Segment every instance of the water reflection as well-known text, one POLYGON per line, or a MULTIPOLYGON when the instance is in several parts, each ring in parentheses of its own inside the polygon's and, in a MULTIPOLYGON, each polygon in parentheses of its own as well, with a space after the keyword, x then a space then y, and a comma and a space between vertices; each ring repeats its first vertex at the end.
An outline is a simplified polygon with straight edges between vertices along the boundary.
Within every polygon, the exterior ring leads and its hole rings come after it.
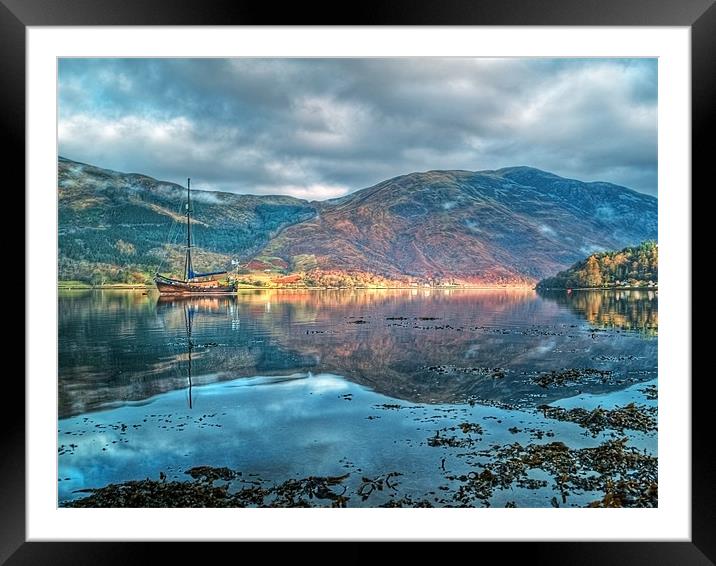
POLYGON ((604 291, 574 291, 570 293, 563 291, 540 291, 540 295, 568 307, 586 319, 590 324, 603 328, 614 328, 639 331, 647 335, 654 336, 658 335, 658 290, 624 290, 604 291))
POLYGON ((188 404, 190 409, 193 408, 192 389, 192 354, 194 347, 192 339, 192 324, 195 308, 193 304, 183 304, 183 309, 185 322, 187 347, 187 370, 188 392, 188 404))
POLYGON ((251 291, 234 296, 170 299, 134 292, 61 292, 59 303, 59 409, 61 417, 92 411, 105 406, 143 400, 163 392, 193 386, 187 402, 194 404, 198 385, 246 376, 320 372, 335 373, 394 398, 417 402, 460 402, 471 396, 479 400, 539 403, 570 394, 566 388, 544 390, 534 385, 535 374, 563 368, 597 368, 614 373, 610 381, 579 384, 582 389, 596 392, 656 376, 657 295, 630 291, 538 294, 530 290, 498 290, 490 291, 411 289, 407 290, 251 291), (607 330, 595 334, 595 326, 607 330))

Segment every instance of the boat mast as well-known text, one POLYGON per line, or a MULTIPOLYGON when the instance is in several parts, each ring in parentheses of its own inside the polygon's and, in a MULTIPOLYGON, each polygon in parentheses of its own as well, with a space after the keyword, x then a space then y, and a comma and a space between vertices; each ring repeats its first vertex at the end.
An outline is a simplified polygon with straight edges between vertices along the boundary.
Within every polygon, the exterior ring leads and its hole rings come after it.
POLYGON ((191 279, 193 275, 193 271, 191 253, 191 228, 190 224, 191 214, 190 185, 190 178, 187 179, 187 206, 186 210, 187 224, 187 238, 185 264, 185 281, 191 279))

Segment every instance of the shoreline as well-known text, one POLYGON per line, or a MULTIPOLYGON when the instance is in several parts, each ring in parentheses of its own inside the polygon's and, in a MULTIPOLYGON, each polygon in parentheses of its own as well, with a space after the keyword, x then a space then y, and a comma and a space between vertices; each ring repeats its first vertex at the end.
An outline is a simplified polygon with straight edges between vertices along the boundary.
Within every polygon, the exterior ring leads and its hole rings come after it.
POLYGON ((582 287, 560 288, 544 287, 542 288, 536 287, 535 290, 540 291, 605 291, 630 290, 658 290, 658 286, 620 286, 616 287, 582 287))
MULTIPOLYGON (((560 291, 565 292, 570 291, 635 291, 639 290, 648 291, 658 291, 658 286, 648 287, 606 287, 568 288, 540 288, 526 285, 492 286, 464 285, 466 286, 432 286, 428 287, 416 286, 335 287, 300 287, 278 286, 240 286, 236 292, 261 290, 304 291, 333 290, 436 290, 521 290, 548 291, 560 291)), ((90 291, 113 290, 133 290, 156 291, 156 287, 152 285, 138 284, 109 284, 92 286, 87 284, 69 284, 60 282, 57 286, 58 290, 83 290, 90 291)))
MULTIPOLYGON (((403 286, 378 286, 370 287, 366 286, 354 287, 301 287, 279 286, 242 286, 238 287, 237 292, 245 290, 280 290, 301 291, 330 290, 464 290, 535 290, 535 287, 526 285, 522 286, 515 285, 513 286, 433 286, 429 287, 403 286)), ((155 285, 109 284, 92 286, 79 284, 64 284, 60 282, 58 285, 58 290, 149 290, 156 291, 155 285)))

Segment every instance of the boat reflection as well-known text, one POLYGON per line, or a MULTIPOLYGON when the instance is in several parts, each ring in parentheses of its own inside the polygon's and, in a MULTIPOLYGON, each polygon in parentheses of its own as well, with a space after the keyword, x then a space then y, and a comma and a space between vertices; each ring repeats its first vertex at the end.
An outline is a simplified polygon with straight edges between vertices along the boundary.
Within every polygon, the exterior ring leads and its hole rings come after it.
POLYGON ((188 407, 192 409, 194 404, 192 374, 193 353, 196 345, 192 337, 193 328, 195 316, 200 315, 213 314, 224 318, 227 314, 233 319, 238 311, 236 307, 236 297, 231 295, 221 296, 181 296, 159 295, 157 299, 157 313, 166 317, 175 318, 178 312, 182 313, 185 333, 185 351, 188 407))

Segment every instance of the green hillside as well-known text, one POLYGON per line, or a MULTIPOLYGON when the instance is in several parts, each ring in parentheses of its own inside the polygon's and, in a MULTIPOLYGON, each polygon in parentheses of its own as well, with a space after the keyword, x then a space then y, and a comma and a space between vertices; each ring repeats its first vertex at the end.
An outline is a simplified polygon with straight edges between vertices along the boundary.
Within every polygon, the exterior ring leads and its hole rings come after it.
MULTIPOLYGON (((179 274, 182 268, 185 231, 183 223, 186 189, 176 184, 159 181, 143 175, 119 173, 76 162, 60 157, 58 165, 59 233, 59 279, 92 283, 121 282, 131 283, 146 281, 160 266, 164 272, 179 274)), ((235 262, 243 262, 250 258, 284 227, 316 216, 316 207, 306 201, 286 196, 239 195, 204 191, 193 191, 193 218, 192 229, 195 243, 194 264, 198 271, 230 269, 235 262)))
POLYGON ((610 251, 593 254, 553 277, 542 280, 537 287, 544 289, 633 287, 654 286, 658 284, 658 244, 654 241, 646 241, 637 246, 628 247, 618 251, 610 251))

